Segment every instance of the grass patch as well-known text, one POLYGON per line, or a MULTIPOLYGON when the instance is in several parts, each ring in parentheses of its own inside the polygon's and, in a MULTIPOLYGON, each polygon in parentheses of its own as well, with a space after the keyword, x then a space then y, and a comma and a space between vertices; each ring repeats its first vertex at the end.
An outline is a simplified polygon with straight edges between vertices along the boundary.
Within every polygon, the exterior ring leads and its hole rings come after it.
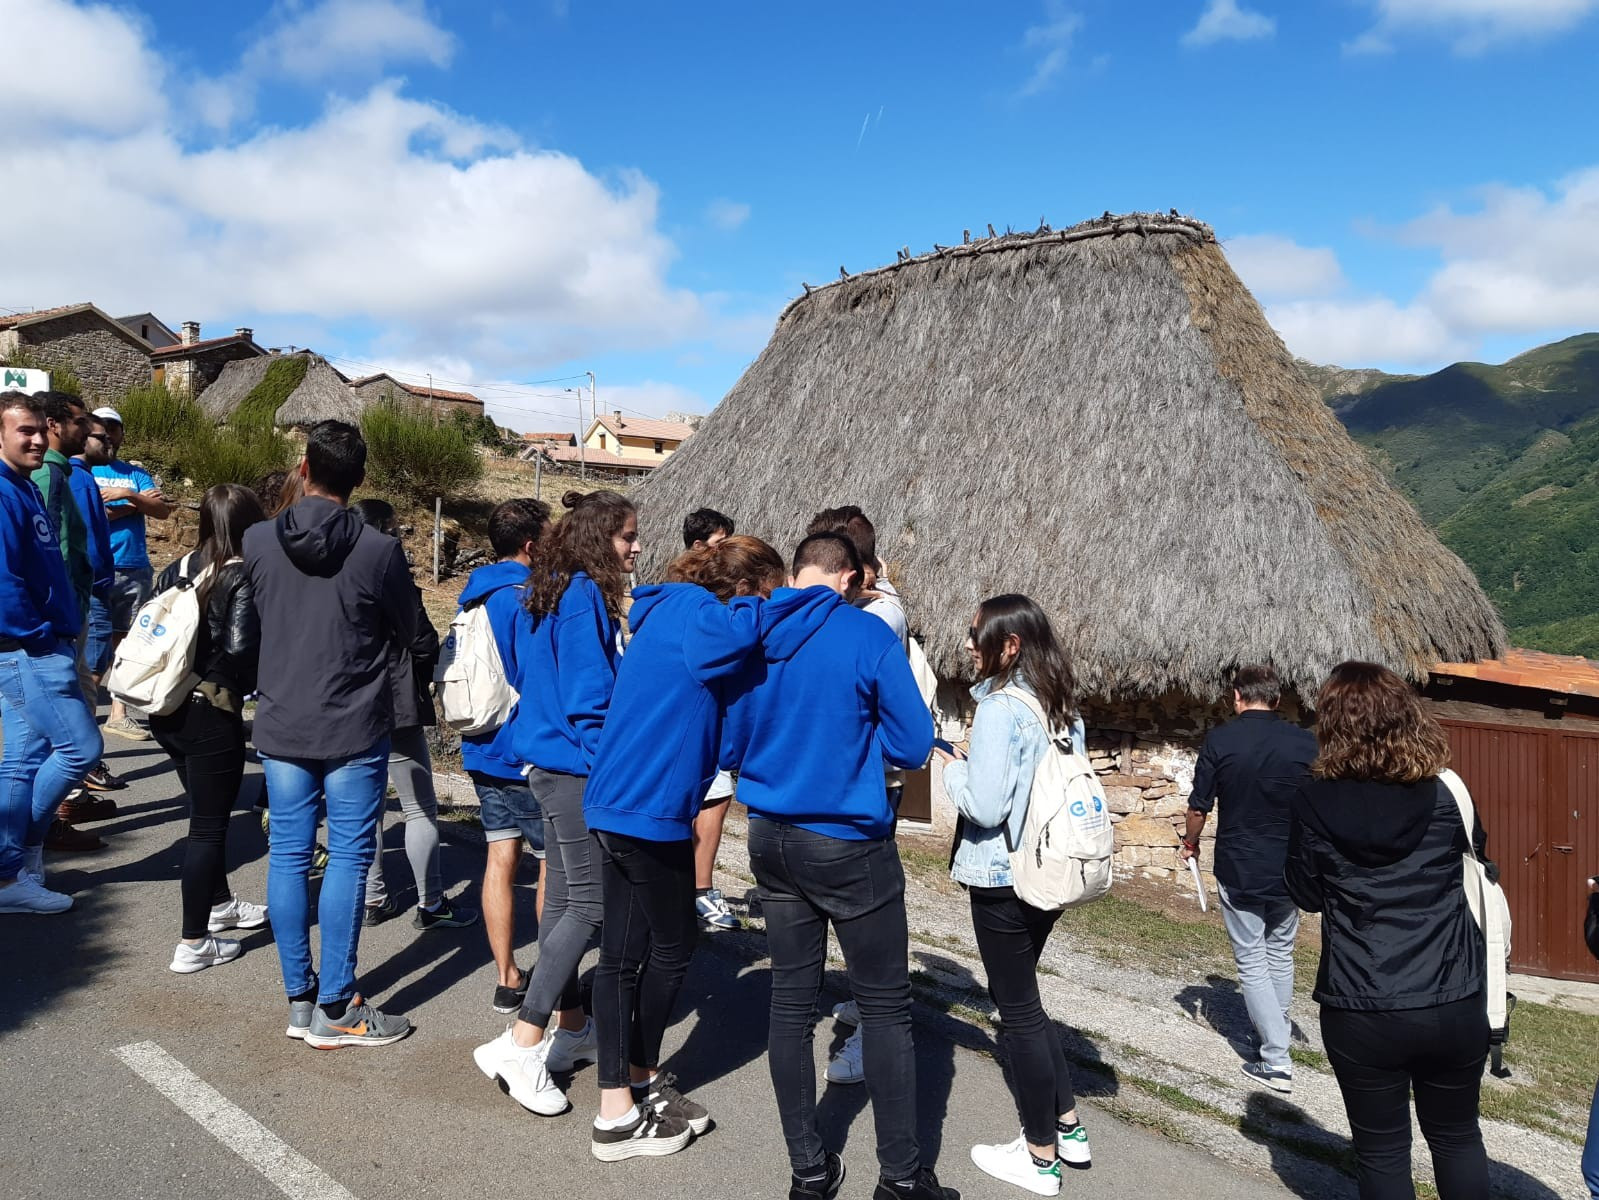
POLYGON ((1330 1071, 1330 1064, 1325 1054, 1305 1047, 1291 1045, 1288 1050, 1291 1061, 1295 1064, 1326 1071, 1330 1071))
POLYGON ((440 806, 438 811, 439 819, 463 826, 481 828, 481 821, 479 809, 463 806, 440 806))
POLYGON ((1520 1002, 1511 1018, 1511 1038, 1504 1050, 1504 1062, 1513 1071, 1511 1080, 1484 1079, 1481 1107, 1482 1116, 1527 1127, 1580 1146, 1593 1093, 1595 1047, 1599 1045, 1599 1016, 1531 1002, 1520 1002))
POLYGON ((1177 978, 1230 972, 1233 966, 1231 948, 1224 928, 1204 921, 1187 921, 1120 896, 1113 891, 1100 901, 1066 912, 1059 927, 1075 947, 1117 965, 1135 966, 1177 978))

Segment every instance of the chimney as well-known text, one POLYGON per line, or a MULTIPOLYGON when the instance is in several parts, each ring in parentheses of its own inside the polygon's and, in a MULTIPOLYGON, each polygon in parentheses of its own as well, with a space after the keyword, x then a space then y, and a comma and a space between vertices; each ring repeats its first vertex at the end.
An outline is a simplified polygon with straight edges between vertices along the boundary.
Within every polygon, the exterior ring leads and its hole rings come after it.
POLYGON ((196 321, 184 321, 181 327, 180 345, 192 345, 200 340, 200 323, 196 321))
POLYGON ((246 339, 253 339, 253 329, 249 327, 236 327, 235 332, 235 336, 246 339))
POLYGON ((615 422, 619 425, 623 423, 623 413, 619 410, 613 410, 612 415, 615 422))

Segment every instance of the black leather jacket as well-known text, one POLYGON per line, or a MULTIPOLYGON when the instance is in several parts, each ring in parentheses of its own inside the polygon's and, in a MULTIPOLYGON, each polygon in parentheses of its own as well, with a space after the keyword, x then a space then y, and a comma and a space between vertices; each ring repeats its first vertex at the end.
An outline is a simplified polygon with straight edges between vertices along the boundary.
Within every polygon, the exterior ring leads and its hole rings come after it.
MULTIPOLYGON (((254 602, 253 587, 242 562, 224 564, 215 574, 206 601, 205 620, 200 629, 195 663, 202 680, 230 690, 241 700, 256 689, 260 641, 260 626, 254 602)), ((158 592, 175 585, 180 578, 192 578, 196 572, 194 553, 172 562, 163 572, 155 585, 158 592)))

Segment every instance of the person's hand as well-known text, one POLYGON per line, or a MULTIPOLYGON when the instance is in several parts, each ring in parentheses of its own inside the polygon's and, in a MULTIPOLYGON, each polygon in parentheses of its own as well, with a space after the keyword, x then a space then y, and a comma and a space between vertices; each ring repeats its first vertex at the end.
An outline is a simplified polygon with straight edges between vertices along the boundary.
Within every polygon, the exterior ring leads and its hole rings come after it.
POLYGON ((958 747, 948 751, 941 747, 934 747, 934 753, 945 761, 950 762, 963 761, 968 757, 958 747))
POLYGON ((1180 841, 1179 850, 1180 859, 1185 863, 1197 856, 1197 849, 1192 846, 1186 841, 1180 841))
POLYGON ((126 501, 137 494, 136 489, 128 487, 115 486, 100 488, 100 498, 104 504, 109 505, 113 503, 126 501))

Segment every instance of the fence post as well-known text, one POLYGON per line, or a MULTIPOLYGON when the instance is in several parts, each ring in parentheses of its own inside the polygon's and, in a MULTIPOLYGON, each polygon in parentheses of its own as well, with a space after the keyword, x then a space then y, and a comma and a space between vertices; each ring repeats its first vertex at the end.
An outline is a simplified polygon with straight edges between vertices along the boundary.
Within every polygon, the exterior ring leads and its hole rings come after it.
POLYGON ((541 450, 535 457, 535 499, 542 499, 541 482, 543 454, 541 450))
POLYGON ((441 513, 442 509, 442 498, 436 495, 435 502, 435 514, 433 544, 433 584, 438 585, 440 574, 440 551, 442 535, 441 513))

